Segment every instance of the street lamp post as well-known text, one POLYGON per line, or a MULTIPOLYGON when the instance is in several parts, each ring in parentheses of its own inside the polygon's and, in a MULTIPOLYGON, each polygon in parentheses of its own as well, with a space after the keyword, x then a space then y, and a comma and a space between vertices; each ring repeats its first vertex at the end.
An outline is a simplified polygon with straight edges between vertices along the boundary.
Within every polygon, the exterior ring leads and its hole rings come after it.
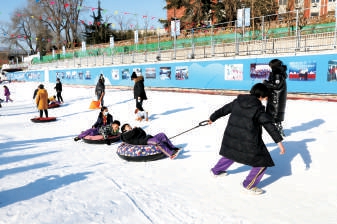
POLYGON ((336 48, 336 43, 337 45, 336 41, 337 43, 337 2, 336 0, 335 9, 335 24, 334 39, 334 48, 336 48))
POLYGON ((295 31, 296 35, 296 50, 299 50, 300 46, 300 40, 299 25, 299 7, 296 7, 296 27, 295 31))
POLYGON ((176 57, 176 16, 174 19, 174 33, 173 31, 174 39, 174 53, 173 58, 175 61, 176 57))
POLYGON ((238 21, 236 19, 235 21, 235 55, 238 55, 239 53, 239 49, 238 36, 237 33, 238 35, 237 29, 238 25, 238 21))
POLYGON ((158 53, 156 58, 158 61, 161 60, 160 44, 160 30, 161 29, 157 28, 158 42, 158 53))
POLYGON ((242 8, 242 38, 244 41, 245 31, 245 4, 243 3, 241 4, 242 8))

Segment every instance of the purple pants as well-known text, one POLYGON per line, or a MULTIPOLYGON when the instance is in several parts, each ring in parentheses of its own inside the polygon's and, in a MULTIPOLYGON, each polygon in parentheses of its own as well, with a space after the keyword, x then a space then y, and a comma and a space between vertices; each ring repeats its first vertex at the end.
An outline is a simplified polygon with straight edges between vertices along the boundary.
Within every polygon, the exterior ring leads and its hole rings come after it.
MULTIPOLYGON (((267 168, 265 167, 252 167, 251 171, 243 182, 243 186, 248 189, 250 189, 257 186, 257 185, 261 180, 267 168)), ((227 170, 234 162, 234 161, 225 157, 222 157, 215 166, 211 169, 214 174, 217 175, 227 170)))
POLYGON ((172 151, 175 147, 171 142, 167 136, 163 133, 158 133, 157 135, 153 136, 153 138, 148 139, 147 144, 152 145, 157 145, 163 153, 167 155, 167 156, 171 156, 173 153, 173 151, 172 151))
POLYGON ((99 132, 98 128, 91 128, 89 129, 85 130, 87 131, 83 131, 79 136, 78 134, 78 138, 82 139, 83 138, 86 136, 94 136, 99 134, 99 132))
POLYGON ((9 94, 7 97, 6 95, 6 102, 11 101, 12 101, 10 98, 9 94))

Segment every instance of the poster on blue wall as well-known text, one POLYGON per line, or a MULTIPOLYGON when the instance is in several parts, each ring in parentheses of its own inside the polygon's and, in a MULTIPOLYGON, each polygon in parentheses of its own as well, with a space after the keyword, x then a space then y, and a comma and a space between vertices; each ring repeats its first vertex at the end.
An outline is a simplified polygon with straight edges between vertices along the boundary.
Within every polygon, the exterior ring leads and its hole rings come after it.
POLYGON ((225 64, 224 69, 224 79, 227 80, 243 80, 243 64, 225 64))
POLYGON ((119 80, 120 79, 119 74, 119 69, 112 69, 111 71, 111 75, 113 80, 119 80))
POLYGON ((137 76, 142 76, 142 68, 133 68, 133 72, 135 72, 137 76))
POLYGON ((271 68, 270 68, 268 63, 254 63, 250 64, 250 77, 253 79, 264 79, 262 80, 268 79, 269 75, 271 71, 271 68))
POLYGON ((91 80, 91 75, 89 70, 65 70, 63 71, 57 71, 55 72, 56 76, 56 78, 59 78, 65 80, 83 80, 83 79, 87 80, 91 80))
POLYGON ((124 68, 126 69, 122 69, 122 79, 126 80, 124 79, 130 79, 131 77, 130 72, 128 68, 124 68))
POLYGON ((11 80, 22 81, 31 81, 33 82, 44 81, 44 72, 42 71, 33 71, 23 72, 19 71, 21 72, 8 73, 6 74, 7 78, 7 79, 11 80))
POLYGON ((146 68, 145 71, 145 77, 148 79, 155 79, 156 77, 156 69, 153 67, 149 67, 151 68, 146 68))
POLYGON ((177 80, 184 80, 188 79, 188 66, 177 66, 175 72, 176 81, 177 80))
POLYGON ((316 62, 302 61, 304 62, 290 62, 289 65, 289 80, 302 81, 315 81, 316 79, 316 72, 317 74, 316 67, 316 62))
POLYGON ((328 62, 328 67, 327 80, 328 82, 333 81, 337 81, 337 76, 336 78, 337 70, 337 60, 331 60, 329 61, 328 62))
POLYGON ((171 78, 171 67, 160 67, 159 76, 160 76, 160 80, 170 80, 171 78))

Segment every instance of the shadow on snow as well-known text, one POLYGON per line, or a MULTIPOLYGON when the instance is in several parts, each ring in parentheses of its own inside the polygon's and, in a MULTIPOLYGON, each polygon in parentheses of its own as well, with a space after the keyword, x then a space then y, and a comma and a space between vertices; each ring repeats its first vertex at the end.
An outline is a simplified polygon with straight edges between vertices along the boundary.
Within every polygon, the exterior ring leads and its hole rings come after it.
POLYGON ((41 178, 34 181, 24 186, 13 189, 7 190, 0 192, 0 197, 1 201, 0 204, 0 208, 22 201, 31 199, 38 196, 56 189, 72 184, 72 183, 81 181, 87 178, 90 172, 81 172, 83 173, 71 174, 62 177, 57 175, 52 175, 41 178))

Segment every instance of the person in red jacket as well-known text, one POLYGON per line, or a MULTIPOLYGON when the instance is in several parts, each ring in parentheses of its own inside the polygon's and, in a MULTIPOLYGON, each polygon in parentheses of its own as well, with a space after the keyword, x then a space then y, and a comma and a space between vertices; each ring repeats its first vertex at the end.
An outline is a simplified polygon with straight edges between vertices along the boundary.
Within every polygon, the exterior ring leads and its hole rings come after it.
POLYGON ((275 165, 262 138, 262 126, 278 145, 280 149, 280 154, 285 154, 285 149, 282 143, 283 139, 276 127, 271 116, 265 112, 265 108, 262 103, 262 101, 267 99, 268 95, 268 89, 263 83, 256 83, 251 89, 249 94, 241 94, 236 99, 217 110, 210 116, 208 123, 211 124, 220 118, 230 114, 227 125, 225 129, 221 146, 220 153, 221 157, 217 164, 210 170, 215 176, 222 175, 227 175, 227 169, 235 162, 247 165, 252 167, 251 171, 243 182, 242 185, 247 192, 254 194, 260 194, 264 192, 263 190, 257 187, 267 168, 275 165))

